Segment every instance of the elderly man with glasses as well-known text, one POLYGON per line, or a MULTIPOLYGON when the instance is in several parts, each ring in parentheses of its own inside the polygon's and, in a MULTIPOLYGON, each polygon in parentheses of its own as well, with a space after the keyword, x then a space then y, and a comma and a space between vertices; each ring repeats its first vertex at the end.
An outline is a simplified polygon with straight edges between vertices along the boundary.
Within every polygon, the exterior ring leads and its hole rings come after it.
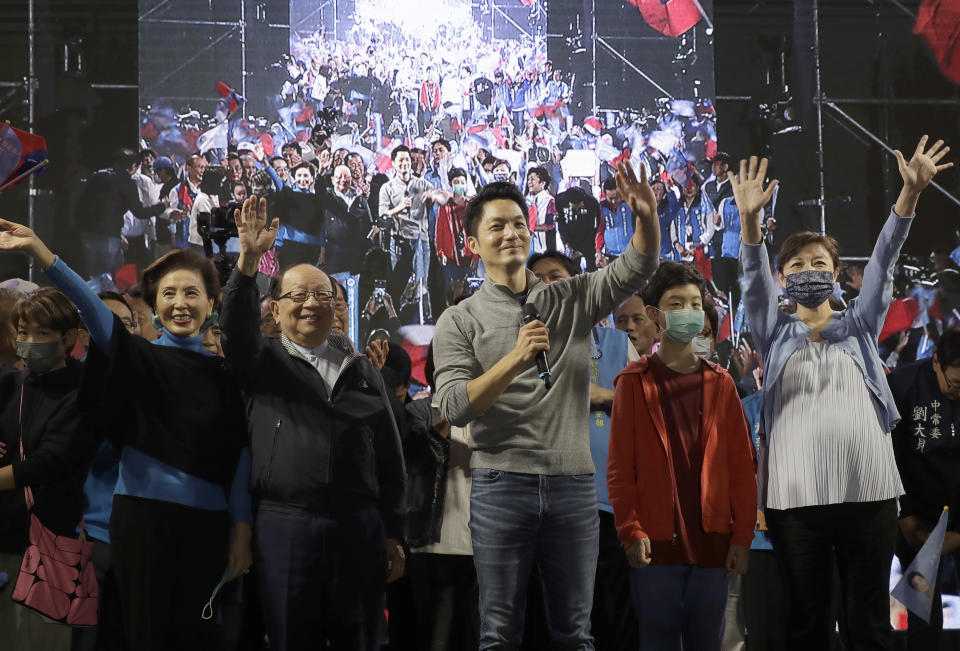
POLYGON ((255 565, 271 649, 282 651, 329 646, 336 649, 379 649, 384 583, 403 574, 402 527, 402 499, 405 477, 401 443, 379 372, 340 334, 330 333, 334 320, 334 292, 329 276, 313 265, 301 264, 281 270, 272 285, 270 308, 281 333, 280 338, 262 338, 259 325, 259 296, 255 281, 261 255, 272 246, 280 221, 267 225, 266 200, 251 198, 235 216, 242 248, 238 263, 223 293, 222 344, 228 363, 247 395, 252 458, 251 487, 258 507, 255 519, 255 565))

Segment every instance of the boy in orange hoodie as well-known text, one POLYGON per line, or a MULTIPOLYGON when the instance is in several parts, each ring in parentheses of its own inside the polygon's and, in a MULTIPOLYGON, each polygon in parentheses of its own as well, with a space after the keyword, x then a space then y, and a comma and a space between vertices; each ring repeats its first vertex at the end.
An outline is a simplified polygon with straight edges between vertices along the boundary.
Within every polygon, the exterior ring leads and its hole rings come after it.
POLYGON ((627 366, 615 382, 607 481, 618 532, 631 566, 631 586, 640 629, 640 649, 714 651, 720 650, 728 576, 746 573, 748 549, 753 536, 757 502, 753 448, 747 424, 733 380, 724 369, 694 354, 692 339, 703 330, 704 277, 690 264, 664 261, 642 292, 648 317, 656 323, 662 339, 657 352, 627 366))

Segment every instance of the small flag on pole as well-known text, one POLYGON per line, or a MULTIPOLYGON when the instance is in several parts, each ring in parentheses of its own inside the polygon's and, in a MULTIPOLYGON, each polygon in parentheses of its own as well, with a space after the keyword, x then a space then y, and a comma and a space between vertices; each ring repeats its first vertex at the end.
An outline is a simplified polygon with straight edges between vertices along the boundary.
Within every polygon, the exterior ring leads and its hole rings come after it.
POLYGON ((222 81, 218 81, 216 84, 216 88, 221 97, 228 102, 228 116, 233 114, 236 110, 240 108, 246 99, 240 95, 232 88, 222 81))
MULTIPOLYGON (((917 555, 904 572, 902 577, 890 594, 917 616, 929 623, 933 602, 934 590, 936 585, 942 548, 948 520, 948 508, 945 507, 936 526, 922 546, 917 555)), ((936 604, 938 608, 943 606, 936 604)))
POLYGON ((36 170, 39 174, 47 163, 47 147, 45 138, 37 135, 14 128, 7 122, 0 126, 0 192, 16 185, 36 170))

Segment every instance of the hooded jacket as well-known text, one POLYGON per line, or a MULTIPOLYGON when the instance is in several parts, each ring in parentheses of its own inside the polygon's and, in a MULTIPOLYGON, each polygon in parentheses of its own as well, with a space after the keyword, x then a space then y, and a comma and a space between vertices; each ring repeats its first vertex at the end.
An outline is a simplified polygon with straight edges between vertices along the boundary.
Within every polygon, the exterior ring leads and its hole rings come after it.
MULTIPOLYGON (((678 498, 668 434, 661 405, 669 397, 663 396, 649 366, 649 356, 627 365, 616 379, 607 470, 607 484, 620 540, 625 548, 644 536, 656 541, 670 541, 678 537, 674 506, 678 498)), ((757 491, 753 448, 747 423, 733 380, 723 368, 702 359, 702 412, 699 444, 703 453, 701 476, 702 525, 705 532, 731 535, 730 543, 750 547, 756 520, 757 491)))

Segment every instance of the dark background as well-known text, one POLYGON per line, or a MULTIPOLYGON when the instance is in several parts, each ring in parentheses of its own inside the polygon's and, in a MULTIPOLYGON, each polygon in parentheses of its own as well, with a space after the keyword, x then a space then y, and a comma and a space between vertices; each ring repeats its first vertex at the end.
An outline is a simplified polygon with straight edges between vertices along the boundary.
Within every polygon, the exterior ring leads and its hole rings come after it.
MULTIPOLYGON (((190 39, 215 39, 214 30, 169 24, 138 25, 138 4, 129 0, 35 0, 37 81, 36 131, 47 138, 51 168, 38 179, 37 230, 70 259, 72 197, 80 180, 93 170, 107 165, 113 149, 136 144, 138 107, 138 49, 140 34, 185 42, 184 52, 198 49, 190 39), (83 67, 76 66, 77 52, 82 53, 83 67)), ((767 149, 775 156, 775 173, 784 182, 778 206, 779 235, 818 226, 819 209, 797 207, 797 202, 818 197, 816 142, 812 119, 812 34, 809 2, 723 0, 715 8, 715 74, 720 147, 735 157, 767 149), (783 98, 784 70, 797 113, 806 125, 804 133, 770 137, 758 105, 783 98)), ((913 19, 903 9, 916 13, 918 1, 897 2, 826 2, 820 9, 823 94, 834 98, 920 100, 896 105, 844 103, 841 108, 883 140, 909 153, 924 132, 960 144, 959 88, 944 78, 923 40, 911 33, 913 19), (951 105, 924 105, 927 99, 955 101, 951 105)), ((823 110, 827 199, 827 230, 840 240, 844 255, 867 255, 900 187, 894 160, 843 122, 831 109, 823 110)), ((954 246, 960 211, 934 190, 928 188, 906 250, 924 256, 935 246, 954 246)), ((27 73, 27 3, 23 0, 0 0, 0 82, 21 82, 27 73)), ((600 65, 599 103, 603 106, 607 92, 645 93, 635 73, 598 54, 600 65)), ((653 43, 616 30, 623 16, 636 10, 619 2, 597 2, 597 34, 636 44, 653 43)), ((583 0, 555 0, 549 9, 548 32, 563 39, 573 17, 586 14, 583 0)), ((0 85, 0 117, 22 127, 27 120, 23 89, 0 85)), ((283 11, 274 19, 270 9, 287 3, 245 1, 251 17, 263 3, 265 14, 261 37, 249 36, 248 48, 272 48, 269 25, 286 23, 283 11)), ((0 215, 26 221, 26 183, 0 196, 0 215)), ((193 19, 208 19, 210 3, 175 0, 155 15, 179 21, 191 5, 193 19)), ((199 62, 190 74, 208 74, 237 68, 232 56, 216 54, 199 62)), ((27 274, 20 257, 0 255, 0 277, 27 274)), ((960 195, 958 172, 951 171, 937 178, 951 193, 960 195)), ((211 3, 217 20, 235 10, 239 0, 211 3)), ((248 79, 248 100, 258 102, 257 74, 248 79)), ((696 76, 695 72, 676 82, 682 85, 696 76)), ((172 69, 184 62, 164 62, 172 69)), ((675 42, 665 51, 674 56, 675 42)), ((589 49, 589 30, 583 42, 589 49)))

